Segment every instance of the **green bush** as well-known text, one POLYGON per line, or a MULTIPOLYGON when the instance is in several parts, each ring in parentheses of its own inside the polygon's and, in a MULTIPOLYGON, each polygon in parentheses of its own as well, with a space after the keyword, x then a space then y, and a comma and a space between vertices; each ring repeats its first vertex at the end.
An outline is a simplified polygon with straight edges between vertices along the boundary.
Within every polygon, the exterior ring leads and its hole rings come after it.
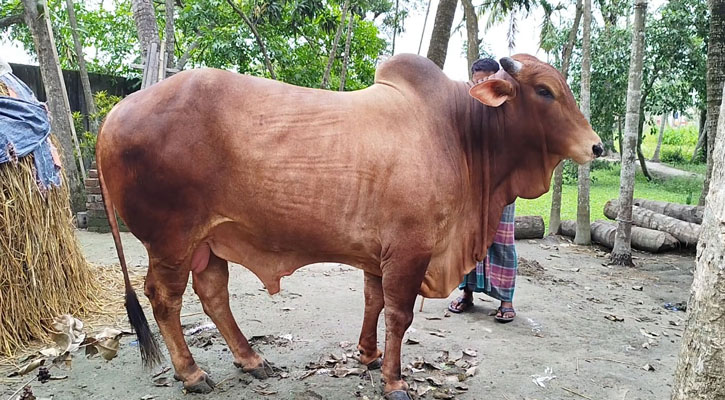
POLYGON ((687 161, 689 161, 683 153, 681 148, 678 147, 673 149, 667 148, 663 148, 661 151, 660 158, 661 162, 667 163, 680 164, 684 163, 687 161))
MULTIPOLYGON (((698 128, 692 124, 684 127, 672 128, 665 128, 663 139, 663 144, 672 145, 696 145, 698 140, 698 128)), ((652 130, 656 132, 656 129, 652 130)))
MULTIPOLYGON (((564 162, 563 175, 563 184, 570 185, 576 185, 578 182, 578 164, 570 160, 565 160, 564 162)), ((598 170, 610 170, 613 168, 612 163, 607 161, 601 160, 594 160, 591 164, 590 171, 592 172, 598 170)), ((597 181, 597 177, 593 175, 590 175, 592 183, 597 181)))
MULTIPOLYGON (((76 132, 79 138, 79 143, 81 150, 81 156, 85 163, 88 164, 95 159, 95 149, 97 138, 97 133, 86 131, 84 124, 84 114, 75 111, 72 115, 76 132)), ((110 111, 122 98, 114 95, 110 95, 104 91, 94 92, 94 98, 98 112, 90 117, 98 120, 100 125, 110 111)))

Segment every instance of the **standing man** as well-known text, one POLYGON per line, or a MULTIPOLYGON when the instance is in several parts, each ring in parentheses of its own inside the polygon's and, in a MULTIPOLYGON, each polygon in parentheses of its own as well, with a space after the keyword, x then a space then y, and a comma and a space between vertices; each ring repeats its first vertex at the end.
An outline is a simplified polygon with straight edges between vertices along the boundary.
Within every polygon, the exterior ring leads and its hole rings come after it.
MULTIPOLYGON (((512 301, 514 293, 517 268, 517 256, 514 239, 514 225, 515 203, 511 203, 505 207, 493 243, 487 252, 485 259, 477 264, 475 269, 465 276, 463 282, 459 285, 459 289, 463 290, 463 295, 454 300, 448 307, 451 312, 458 313, 469 310, 473 305, 473 292, 482 292, 501 301, 500 305, 496 311, 494 318, 498 321, 504 323, 511 322, 516 316, 512 301)), ((471 67, 474 84, 486 79, 499 70, 499 65, 495 60, 487 58, 477 60, 471 67)))

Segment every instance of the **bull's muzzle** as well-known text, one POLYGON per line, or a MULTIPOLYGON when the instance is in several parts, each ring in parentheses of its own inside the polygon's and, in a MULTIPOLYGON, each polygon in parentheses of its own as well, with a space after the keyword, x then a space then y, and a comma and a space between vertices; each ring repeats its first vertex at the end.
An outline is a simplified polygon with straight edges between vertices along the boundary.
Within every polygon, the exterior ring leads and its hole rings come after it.
POLYGON ((604 152, 604 148, 602 143, 601 142, 592 146, 592 150, 595 157, 596 158, 601 156, 604 152))

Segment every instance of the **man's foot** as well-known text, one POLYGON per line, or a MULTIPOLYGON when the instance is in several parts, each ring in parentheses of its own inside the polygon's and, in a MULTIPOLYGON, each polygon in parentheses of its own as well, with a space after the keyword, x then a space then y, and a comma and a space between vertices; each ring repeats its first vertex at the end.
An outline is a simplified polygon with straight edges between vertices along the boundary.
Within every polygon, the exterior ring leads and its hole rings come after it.
POLYGON ((456 313, 460 313, 466 311, 472 307, 473 307, 473 298, 472 293, 464 292, 464 295, 459 297, 455 300, 451 302, 448 308, 450 312, 456 313))
POLYGON ((506 303, 505 306, 503 302, 502 305, 497 309, 494 317, 497 322, 503 323, 507 323, 512 321, 515 319, 516 313, 513 307, 512 303, 506 303))

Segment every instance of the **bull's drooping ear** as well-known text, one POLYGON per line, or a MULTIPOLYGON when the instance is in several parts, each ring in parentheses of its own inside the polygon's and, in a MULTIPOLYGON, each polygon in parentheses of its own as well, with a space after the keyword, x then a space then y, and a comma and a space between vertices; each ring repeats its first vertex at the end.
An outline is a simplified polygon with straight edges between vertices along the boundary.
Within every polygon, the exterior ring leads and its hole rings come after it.
POLYGON ((498 107, 506 101, 515 98, 515 92, 512 84, 506 80, 493 78, 486 80, 475 85, 469 90, 469 94, 483 104, 494 107, 498 107))

